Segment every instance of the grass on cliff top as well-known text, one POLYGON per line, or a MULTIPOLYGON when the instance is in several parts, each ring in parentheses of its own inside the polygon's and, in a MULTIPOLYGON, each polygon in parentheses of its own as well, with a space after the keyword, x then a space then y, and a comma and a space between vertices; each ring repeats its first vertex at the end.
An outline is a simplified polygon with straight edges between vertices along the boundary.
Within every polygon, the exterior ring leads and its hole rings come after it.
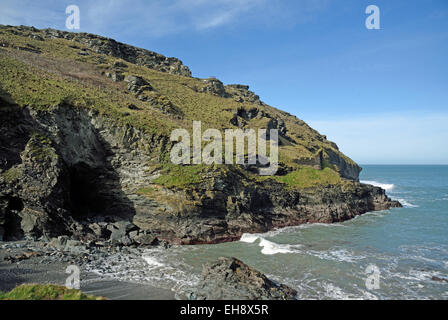
MULTIPOLYGON (((169 164, 162 167, 160 176, 151 182, 161 185, 168 188, 185 188, 204 181, 213 176, 225 175, 231 173, 226 169, 227 165, 179 165, 169 164)), ((259 181, 261 182, 272 178, 277 181, 284 184, 289 188, 302 189, 310 188, 321 185, 334 185, 342 183, 343 181, 337 171, 328 167, 321 170, 303 166, 298 169, 283 176, 262 176, 255 174, 244 173, 244 170, 240 170, 235 167, 232 167, 234 173, 242 171, 247 181, 259 181)), ((154 191, 150 188, 142 188, 139 193, 149 195, 154 191)))
POLYGON ((330 168, 325 168, 322 170, 315 169, 310 167, 303 167, 299 169, 288 174, 284 176, 278 176, 272 177, 277 181, 285 184, 289 187, 299 189, 304 189, 313 187, 321 185, 334 185, 339 184, 343 181, 339 175, 336 171, 330 168))
POLYGON ((55 285, 22 284, 9 292, 5 293, 0 292, 0 300, 104 300, 104 298, 94 296, 85 294, 78 290, 73 289, 69 289, 63 286, 55 285))

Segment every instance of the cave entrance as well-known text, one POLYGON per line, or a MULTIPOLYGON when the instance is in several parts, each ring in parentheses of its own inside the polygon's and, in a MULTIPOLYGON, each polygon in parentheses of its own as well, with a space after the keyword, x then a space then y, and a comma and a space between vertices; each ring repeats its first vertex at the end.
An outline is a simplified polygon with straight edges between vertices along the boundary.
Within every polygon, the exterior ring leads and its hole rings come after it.
POLYGON ((21 219, 18 213, 23 210, 24 206, 22 200, 14 197, 9 199, 7 208, 6 209, 4 229, 4 234, 3 236, 6 241, 12 241, 19 240, 23 237, 23 233, 21 229, 21 219))
POLYGON ((97 168, 93 168, 84 163, 77 163, 70 168, 70 196, 71 208, 74 218, 82 218, 101 214, 107 209, 107 201, 101 196, 102 187, 102 183, 100 183, 100 178, 103 173, 101 169, 97 168))

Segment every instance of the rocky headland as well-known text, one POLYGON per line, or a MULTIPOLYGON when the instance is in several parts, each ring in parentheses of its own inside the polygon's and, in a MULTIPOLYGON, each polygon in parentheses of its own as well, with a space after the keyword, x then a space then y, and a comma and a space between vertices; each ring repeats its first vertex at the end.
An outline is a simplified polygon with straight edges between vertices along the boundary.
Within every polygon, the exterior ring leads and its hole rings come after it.
POLYGON ((295 117, 265 104, 245 85, 224 85, 217 78, 201 79, 192 77, 189 69, 179 60, 117 42, 100 36, 26 27, 0 26, 0 240, 41 239, 48 241, 62 236, 74 241, 104 245, 153 245, 162 242, 177 244, 214 243, 237 240, 244 233, 264 232, 276 228, 314 222, 332 223, 346 220, 369 211, 386 209, 401 205, 387 197, 383 189, 357 182, 361 167, 340 152, 336 145, 295 117), (202 165, 178 166, 171 165, 168 154, 173 143, 169 140, 170 129, 178 128, 191 129, 192 120, 200 120, 209 128, 278 128, 280 136, 280 168, 275 176, 260 177, 253 166, 202 165))

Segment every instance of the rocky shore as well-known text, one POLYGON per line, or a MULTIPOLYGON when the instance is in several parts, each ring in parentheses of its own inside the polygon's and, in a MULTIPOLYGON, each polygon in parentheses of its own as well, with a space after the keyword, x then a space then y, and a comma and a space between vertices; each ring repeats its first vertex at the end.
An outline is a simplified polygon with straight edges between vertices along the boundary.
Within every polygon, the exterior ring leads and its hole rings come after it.
MULTIPOLYGON (((98 246, 88 246, 72 241, 63 242, 59 241, 45 242, 19 241, 17 242, 0 243, 0 291, 4 292, 9 291, 22 284, 31 283, 64 285, 68 275, 65 271, 68 265, 75 265, 81 270, 80 279, 81 290, 85 293, 100 296, 111 299, 130 299, 134 300, 157 299, 169 300, 173 299, 196 300, 258 300, 262 299, 275 300, 288 300, 295 299, 297 292, 287 286, 274 282, 258 271, 246 265, 238 259, 227 257, 222 257, 215 261, 204 264, 202 276, 198 285, 192 288, 182 288, 181 292, 175 289, 157 288, 145 282, 131 282, 109 278, 100 274, 86 271, 88 265, 94 262, 101 263, 102 259, 112 255, 118 255, 130 257, 134 259, 142 259, 144 247, 98 246)), ((164 244, 165 250, 170 246, 164 244)))
MULTIPOLYGON (((247 85, 234 84, 225 85, 216 78, 201 79, 192 77, 190 69, 178 59, 117 42, 112 39, 90 34, 0 25, 0 242, 4 263, 14 265, 31 262, 44 266, 60 263, 71 263, 81 266, 118 252, 138 256, 146 246, 209 244, 239 240, 243 233, 261 233, 277 228, 315 222, 330 223, 345 221, 367 212, 401 206, 388 197, 383 189, 359 182, 360 167, 340 151, 337 145, 296 117, 265 104, 247 85), (259 175, 260 161, 254 165, 173 165, 169 158, 174 141, 170 141, 171 131, 180 128, 191 130, 192 121, 201 121, 204 128, 227 129, 277 129, 279 134, 279 170, 275 175, 264 177, 259 175)), ((207 270, 241 270, 244 276, 235 273, 231 281, 256 279, 263 289, 253 287, 240 298, 290 298, 292 293, 288 288, 279 289, 261 275, 238 261, 222 260, 219 265, 209 266, 207 270)), ((208 298, 211 289, 205 285, 196 294, 197 299, 208 298)), ((212 283, 226 279, 209 279, 212 283)))

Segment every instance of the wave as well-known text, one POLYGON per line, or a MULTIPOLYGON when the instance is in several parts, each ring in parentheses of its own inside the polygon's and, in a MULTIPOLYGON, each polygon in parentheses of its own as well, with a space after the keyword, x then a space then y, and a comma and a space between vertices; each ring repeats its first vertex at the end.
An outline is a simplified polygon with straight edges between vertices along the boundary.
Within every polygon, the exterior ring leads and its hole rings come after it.
POLYGON ((394 184, 390 184, 382 183, 376 181, 372 181, 367 180, 363 181, 359 181, 364 184, 369 184, 375 186, 380 187, 385 190, 387 191, 391 191, 395 186, 394 184))
POLYGON ((282 253, 293 253, 297 251, 294 249, 301 247, 301 245, 278 244, 274 242, 265 239, 259 234, 243 234, 240 239, 241 242, 249 243, 253 243, 259 240, 259 246, 262 247, 261 253, 267 255, 272 255, 282 253))
POLYGON ((406 200, 401 198, 395 198, 397 199, 393 199, 398 201, 404 206, 402 207, 411 208, 416 208, 420 206, 416 205, 415 205, 411 203, 410 203, 406 200))

